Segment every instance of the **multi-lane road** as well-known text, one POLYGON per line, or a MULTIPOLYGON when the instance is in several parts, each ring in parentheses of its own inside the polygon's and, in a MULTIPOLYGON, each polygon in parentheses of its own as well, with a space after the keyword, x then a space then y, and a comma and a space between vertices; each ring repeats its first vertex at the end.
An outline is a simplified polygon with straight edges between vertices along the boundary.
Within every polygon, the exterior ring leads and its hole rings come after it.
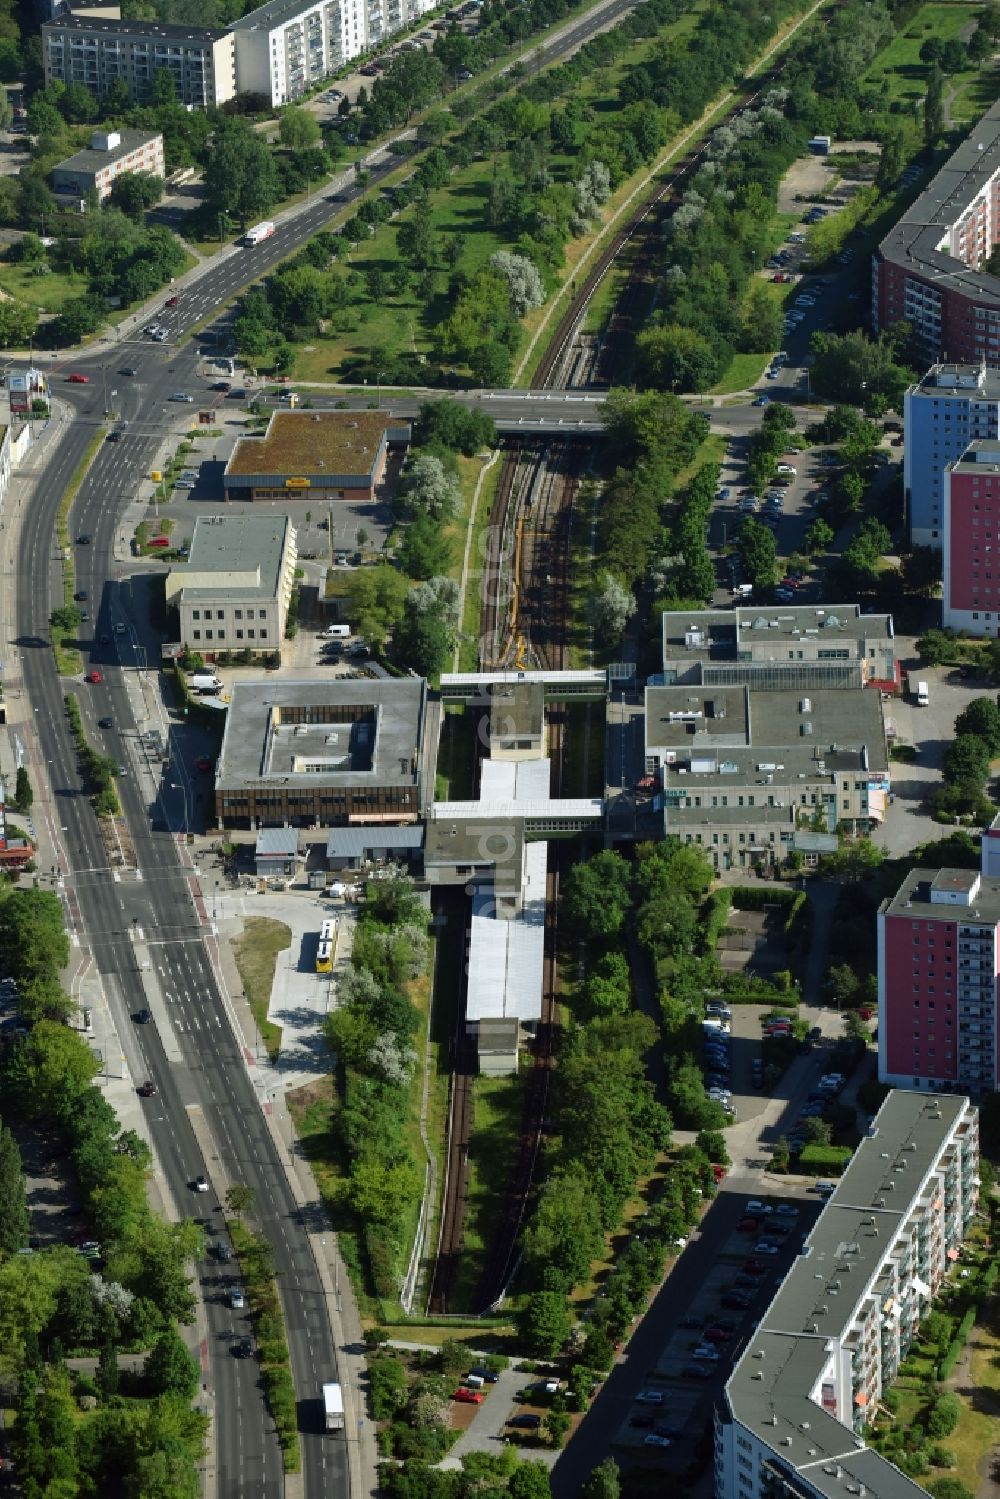
MULTIPOLYGON (((338 1373, 325 1291, 263 1110, 268 1101, 257 1097, 206 948, 183 851, 130 774, 119 781, 139 875, 112 872, 81 782, 64 712, 63 691, 50 648, 35 643, 48 637, 48 614, 62 599, 62 564, 53 542, 57 505, 101 417, 102 390, 96 381, 88 387, 64 387, 77 401, 77 419, 67 425, 23 518, 17 571, 18 629, 24 684, 60 812, 67 897, 98 968, 134 1077, 154 1080, 158 1095, 145 1104, 151 1136, 167 1186, 181 1213, 205 1219, 210 1238, 222 1230, 221 1193, 231 1182, 245 1182, 257 1193, 256 1215, 273 1248, 286 1315, 303 1444, 306 1495, 343 1495, 349 1487, 344 1440, 327 1438, 322 1430, 321 1386, 338 1373), (153 1024, 135 1027, 130 1014, 148 1003, 152 992, 153 1024), (204 1174, 213 1190, 196 1196, 190 1184, 204 1174), (148 952, 149 972, 141 974, 139 952, 148 952)), ((78 588, 87 590, 91 603, 89 664, 101 670, 102 682, 77 689, 88 732, 108 753, 122 759, 120 735, 136 731, 117 650, 131 651, 132 634, 115 635, 113 624, 126 621, 112 553, 120 511, 134 495, 162 437, 162 409, 170 390, 195 383, 196 355, 158 350, 128 356, 139 370, 130 398, 135 415, 125 440, 102 446, 74 503, 71 535, 89 534, 89 545, 75 545, 78 588), (102 716, 114 720, 113 731, 96 727, 102 716)), ((214 1412, 213 1446, 220 1499, 283 1493, 279 1445, 262 1405, 258 1362, 232 1356, 237 1334, 247 1331, 226 1305, 219 1270, 198 1266, 206 1304, 205 1399, 214 1412)), ((145 622, 128 622, 141 633, 145 622)))

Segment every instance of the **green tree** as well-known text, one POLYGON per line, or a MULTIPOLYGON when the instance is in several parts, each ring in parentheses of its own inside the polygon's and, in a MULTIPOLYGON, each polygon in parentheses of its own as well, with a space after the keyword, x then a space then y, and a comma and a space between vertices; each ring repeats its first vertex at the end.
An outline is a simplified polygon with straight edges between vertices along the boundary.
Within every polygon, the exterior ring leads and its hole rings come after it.
POLYGON ((249 1217, 256 1205, 256 1192, 241 1181, 234 1181, 231 1187, 226 1187, 226 1206, 231 1214, 238 1219, 249 1217))
POLYGON ((630 868, 622 856, 610 850, 605 850, 573 866, 563 885, 563 909, 570 924, 581 937, 599 939, 612 936, 621 930, 630 904, 630 868))
POLYGON ((426 677, 435 677, 443 670, 454 650, 455 640, 453 628, 443 608, 419 608, 415 590, 407 598, 402 615, 394 634, 394 649, 400 663, 426 677))
POLYGON ((981 697, 972 700, 958 716, 955 721, 954 730, 956 736, 973 735, 981 739, 987 747, 991 757, 1000 754, 1000 707, 994 698, 981 697))
POLYGON ((726 1166, 730 1165, 730 1159, 727 1149, 724 1134, 720 1131, 702 1130, 697 1134, 695 1142, 696 1148, 702 1151, 710 1162, 726 1166))
POLYGON ((164 185, 163 179, 154 174, 142 172, 132 172, 119 175, 113 181, 110 196, 110 203, 138 223, 142 223, 146 210, 157 205, 162 197, 164 185))
POLYGON ((591 1472, 582 1489, 582 1499, 621 1499, 621 1484, 620 1471, 614 1459, 609 1457, 591 1472))
POLYGON ((805 534, 804 543, 807 552, 812 556, 827 550, 833 541, 835 533, 833 529, 826 520, 821 517, 816 517, 810 524, 805 534))
POLYGON ((569 1334, 571 1322, 566 1296, 561 1293, 548 1291, 537 1291, 528 1296, 516 1318, 521 1341, 531 1354, 550 1358, 561 1349, 569 1334))
POLYGON ((0 1254, 11 1255, 28 1244, 30 1225, 20 1153, 16 1141, 7 1126, 0 1124, 0 1254))
POLYGON ((752 516, 747 516, 741 527, 737 542, 737 547, 746 576, 756 589, 765 590, 773 586, 776 566, 776 543, 772 532, 752 516))
POLYGON ((206 163, 204 179, 208 209, 212 214, 226 213, 235 218, 244 230, 252 220, 267 213, 278 197, 278 180, 274 158, 266 144, 253 130, 247 121, 239 117, 223 117, 217 123, 212 150, 206 163))
POLYGON ((313 148, 320 142, 322 133, 319 124, 314 115, 304 108, 297 106, 288 106, 281 114, 279 124, 279 138, 282 145, 293 151, 303 151, 313 148))
POLYGON ((970 783, 985 785, 990 770, 990 750, 986 742, 977 735, 966 733, 957 735, 944 753, 944 773, 947 781, 961 784, 970 783))
POLYGON ((176 1439, 170 1439, 157 1449, 136 1457, 134 1465, 124 1478, 124 1499, 198 1499, 202 1489, 199 1473, 189 1446, 176 1439))
POLYGON ((470 458, 485 449, 495 447, 497 438, 496 428, 492 419, 482 411, 469 409, 450 399, 442 399, 422 404, 414 426, 414 443, 420 447, 434 443, 470 458))
POLYGON ((410 577, 421 580, 448 573, 452 558, 452 550, 447 537, 438 523, 427 514, 418 514, 405 529, 398 553, 400 564, 410 577))
POLYGON ((522 1461, 516 1467, 509 1480, 509 1492, 512 1499, 551 1499, 551 1487, 549 1471, 545 1464, 540 1462, 522 1461))
POLYGON ((147 1384, 153 1393, 163 1395, 176 1395, 190 1402, 199 1386, 199 1367, 197 1361, 187 1348, 174 1329, 170 1328, 164 1331, 157 1339, 145 1362, 144 1373, 147 1384))
POLYGON ((644 329, 636 338, 636 357, 643 384, 648 387, 675 392, 697 392, 706 390, 718 381, 724 369, 724 361, 716 347, 708 336, 687 325, 675 322, 644 329))
POLYGON ((561 1448, 564 1442, 571 1423, 571 1418, 567 1412, 554 1409, 549 1409, 544 1418, 544 1424, 551 1446, 557 1449, 561 1448))
POLYGON ((933 65, 928 72, 926 93, 924 99, 924 140, 927 147, 932 148, 936 145, 943 131, 944 125, 943 94, 943 73, 939 66, 933 65))
POLYGON ((33 803, 33 793, 27 768, 22 765, 17 768, 14 799, 13 804, 16 810, 23 814, 29 811, 33 803))
POLYGON ((929 1436, 938 1440, 951 1434, 957 1426, 962 1414, 962 1406, 959 1397, 952 1392, 946 1391, 936 1398, 926 1419, 926 1425, 929 1436))
POLYGON ((402 619, 409 588, 408 580, 393 567, 383 563, 375 566, 355 569, 347 583, 347 600, 354 628, 370 646, 378 650, 384 649, 386 637, 395 631, 402 619))

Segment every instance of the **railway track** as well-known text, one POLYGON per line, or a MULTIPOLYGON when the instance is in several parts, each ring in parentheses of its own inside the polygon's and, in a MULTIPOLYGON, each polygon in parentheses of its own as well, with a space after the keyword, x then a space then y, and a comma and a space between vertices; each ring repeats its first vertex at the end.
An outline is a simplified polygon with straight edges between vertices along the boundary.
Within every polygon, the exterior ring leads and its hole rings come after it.
POLYGON ((475 1067, 475 1050, 462 1033, 461 1021, 454 1047, 454 1065, 451 1078, 448 1155, 441 1222, 433 1277, 427 1307, 428 1313, 445 1316, 449 1310, 463 1244, 465 1213, 468 1191, 468 1148, 472 1125, 472 1078, 475 1067))
MULTIPOLYGON (((572 506, 580 476, 580 448, 563 443, 517 446, 507 455, 500 473, 482 576, 481 661, 482 669, 562 669, 567 662, 572 506)), ((663 222, 678 201, 678 189, 699 165, 708 147, 705 140, 682 155, 666 179, 654 184, 633 214, 612 237, 573 296, 531 380, 530 389, 586 388, 609 383, 621 369, 620 346, 631 348, 638 322, 648 310, 663 222), (583 328, 591 302, 608 275, 628 256, 629 270, 603 335, 583 328)), ((543 1135, 558 1024, 557 959, 559 875, 564 852, 560 844, 548 877, 542 1014, 525 1099, 524 1117, 500 1226, 478 1287, 477 1309, 494 1309, 501 1301, 515 1269, 519 1235, 530 1196, 543 1135)), ((449 1172, 439 1254, 432 1291, 446 1302, 461 1249, 471 1123, 472 1059, 460 1082, 456 1068, 449 1133, 449 1172)), ((780 78, 783 63, 761 75, 752 94, 740 96, 717 125, 748 109, 780 78)), ((553 767, 553 796, 560 795, 564 722, 557 713, 550 722, 549 749, 553 767)))

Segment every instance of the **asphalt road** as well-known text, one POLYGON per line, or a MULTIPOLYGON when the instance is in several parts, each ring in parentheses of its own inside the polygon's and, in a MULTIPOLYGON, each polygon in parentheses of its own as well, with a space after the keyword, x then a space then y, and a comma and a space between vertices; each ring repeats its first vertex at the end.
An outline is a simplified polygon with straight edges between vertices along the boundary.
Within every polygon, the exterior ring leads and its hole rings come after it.
MULTIPOLYGON (((303 1444, 306 1495, 344 1494, 348 1485, 346 1448, 322 1433, 321 1385, 337 1375, 337 1361, 320 1280, 276 1149, 240 1053, 207 954, 178 850, 159 809, 145 804, 135 777, 123 776, 119 784, 141 876, 113 876, 81 785, 62 701, 66 684, 57 677, 52 653, 45 644, 49 611, 62 600, 61 561, 53 545, 57 504, 90 440, 103 403, 100 385, 64 388, 76 400, 79 419, 68 424, 24 521, 18 567, 18 631, 25 681, 61 814, 69 883, 135 1077, 155 1080, 159 1095, 148 1106, 152 1138, 170 1190, 182 1211, 205 1218, 210 1236, 221 1228, 222 1216, 214 1185, 242 1180, 257 1193, 257 1217, 273 1247, 286 1315, 303 1444), (145 1004, 133 938, 136 929, 145 937, 164 1005, 154 1007, 154 1024, 135 1028, 128 1015, 145 1004), (189 1184, 201 1174, 214 1184, 211 1194, 195 1197, 189 1184), (210 1135, 215 1155, 207 1160, 198 1142, 210 1135)), ((167 364, 154 360, 134 388, 135 424, 125 441, 102 446, 74 503, 71 535, 90 534, 91 545, 76 547, 77 586, 90 594, 93 636, 84 641, 85 663, 102 671, 101 685, 74 685, 91 738, 121 759, 120 733, 136 731, 114 646, 93 643, 110 633, 117 596, 113 545, 118 516, 149 467, 162 431, 157 411, 171 390, 195 378, 193 350, 167 364), (117 727, 105 734, 95 724, 107 714, 117 727)), ((250 1329, 224 1304, 219 1270, 200 1265, 208 1322, 208 1395, 214 1396, 216 1464, 220 1499, 249 1495, 278 1496, 283 1492, 279 1447, 263 1405, 256 1360, 236 1360, 229 1351, 236 1336, 250 1329)))

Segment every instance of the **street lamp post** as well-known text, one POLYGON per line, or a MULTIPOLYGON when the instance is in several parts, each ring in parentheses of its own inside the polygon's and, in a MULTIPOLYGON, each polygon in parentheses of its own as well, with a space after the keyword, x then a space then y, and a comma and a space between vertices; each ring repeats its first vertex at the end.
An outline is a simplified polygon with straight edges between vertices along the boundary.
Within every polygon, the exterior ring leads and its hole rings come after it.
POLYGON ((189 815, 187 791, 186 786, 182 783, 170 782, 171 789, 181 790, 183 798, 184 814, 184 826, 183 831, 186 838, 189 833, 189 815))

